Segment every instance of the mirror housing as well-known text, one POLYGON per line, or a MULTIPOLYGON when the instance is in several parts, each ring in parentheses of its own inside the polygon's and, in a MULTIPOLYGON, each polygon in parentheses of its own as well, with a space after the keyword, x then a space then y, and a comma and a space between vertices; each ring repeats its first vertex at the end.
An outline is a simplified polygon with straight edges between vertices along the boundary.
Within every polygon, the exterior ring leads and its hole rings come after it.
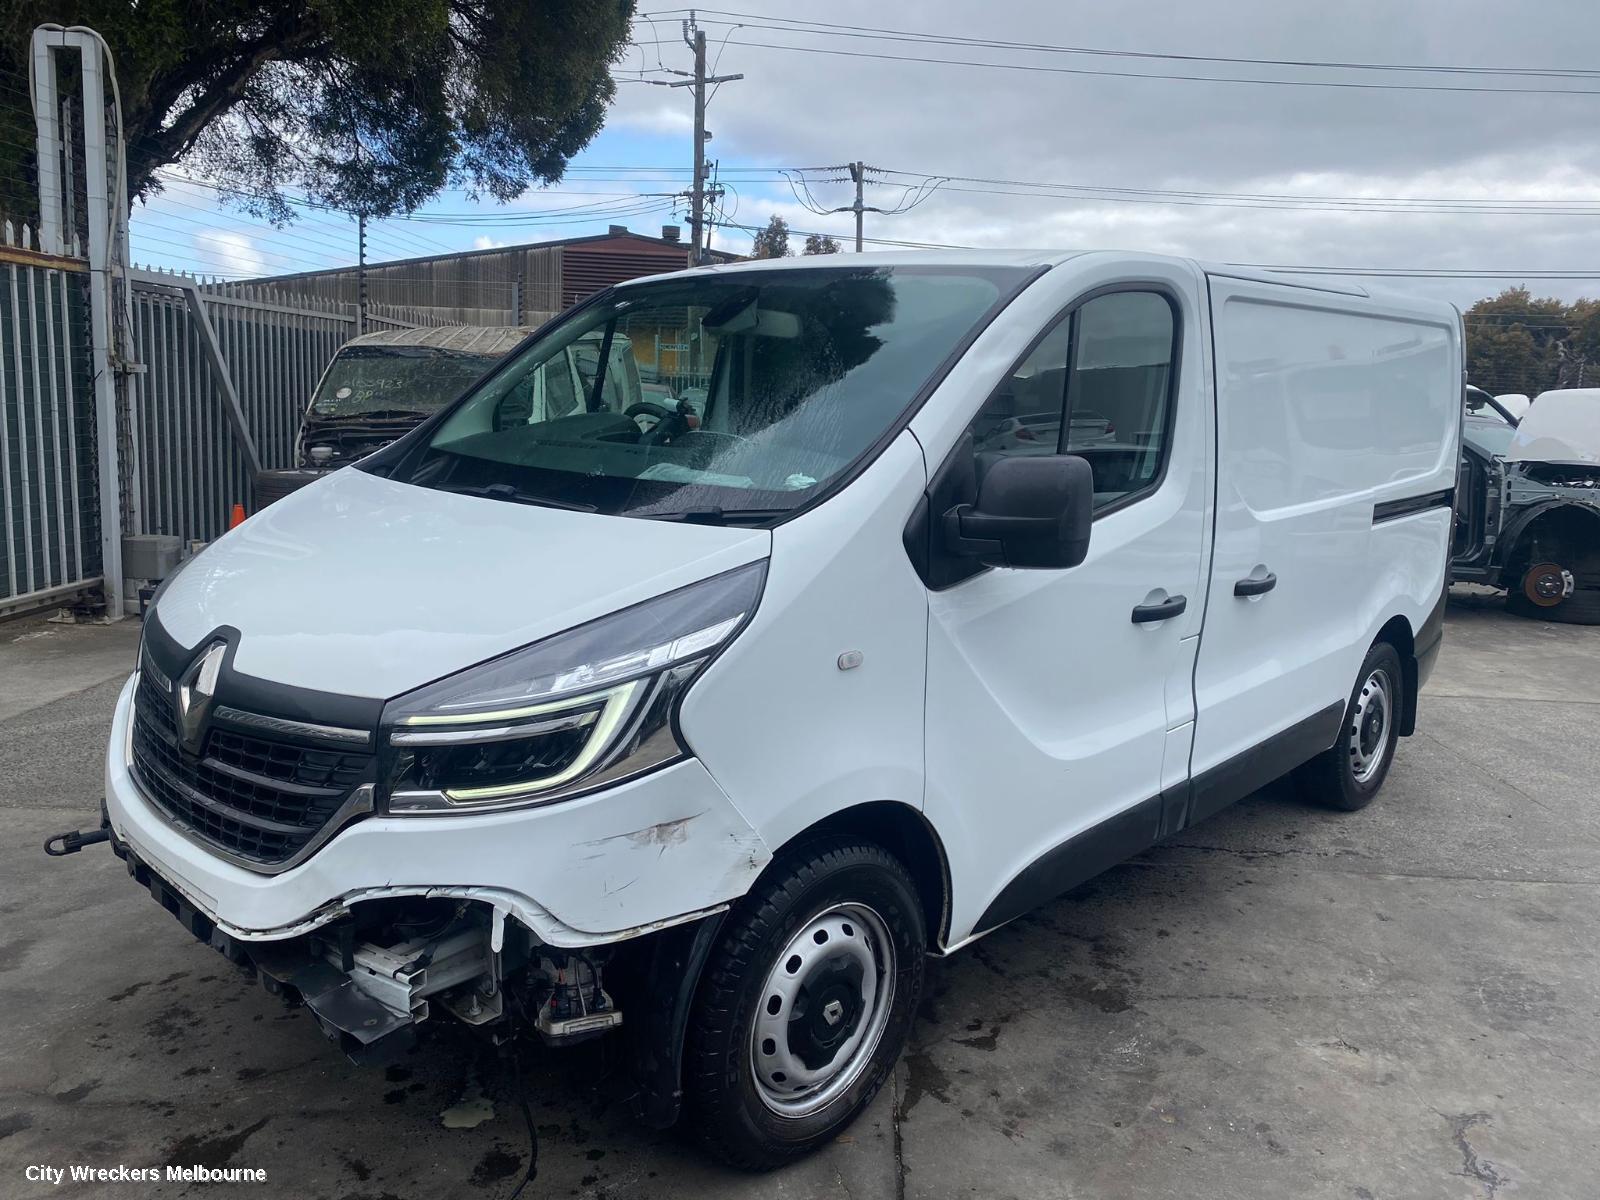
POLYGON ((976 504, 954 506, 944 516, 944 539, 949 553, 976 558, 986 566, 1032 569, 1065 569, 1083 562, 1090 542, 1094 486, 1092 468, 1084 458, 1074 455, 1008 456, 996 461, 980 482, 976 504))

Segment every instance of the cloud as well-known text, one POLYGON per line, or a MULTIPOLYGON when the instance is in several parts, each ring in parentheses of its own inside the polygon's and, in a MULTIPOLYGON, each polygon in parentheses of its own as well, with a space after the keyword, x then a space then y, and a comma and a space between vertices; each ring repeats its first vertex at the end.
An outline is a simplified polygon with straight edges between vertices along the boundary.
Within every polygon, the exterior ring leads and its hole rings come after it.
POLYGON ((504 242, 486 235, 478 235, 473 242, 473 249, 478 250, 485 250, 499 248, 507 244, 504 242))
MULTIPOLYGON (((819 38, 747 26, 729 37, 717 70, 746 76, 719 88, 708 113, 725 179, 738 187, 738 223, 759 225, 778 212, 796 229, 852 235, 851 219, 808 212, 780 177, 733 171, 736 166, 807 166, 856 160, 893 170, 1082 187, 1223 193, 1600 202, 1600 142, 1592 132, 1597 97, 1281 86, 1005 70, 838 56, 741 44, 761 42, 858 53, 987 60, 1054 69, 1483 87, 1594 87, 1593 80, 1229 66, 1006 49, 983 50, 853 36, 819 38)), ((1117 200, 1061 190, 1042 196, 1008 184, 951 180, 910 212, 866 216, 867 236, 973 245, 1150 249, 1221 261, 1366 267, 1600 271, 1594 216, 1362 210, 1331 203, 1289 210, 1241 201, 1119 193, 1117 200)), ((1095 7, 1022 0, 975 9, 959 0, 924 0, 875 7, 871 25, 1026 43, 1249 58, 1557 68, 1583 67, 1580 49, 1600 37, 1600 9, 1585 0, 1549 0, 1536 19, 1500 0, 1363 0, 1286 10, 1280 0, 1137 0, 1095 7)), ((659 87, 621 86, 611 124, 632 129, 688 127, 690 99, 664 104, 659 87)), ((1387 281, 1378 286, 1412 288, 1467 303, 1514 280, 1387 281)), ((861 25, 858 7, 843 0, 821 0, 805 10, 808 21, 861 25)), ((823 208, 848 204, 853 190, 848 180, 813 186, 823 208)), ((1569 296, 1600 291, 1600 282, 1533 282, 1534 291, 1569 296)), ((878 183, 867 187, 867 204, 894 208, 903 190, 878 183)), ((687 69, 688 51, 662 46, 666 67, 687 69)), ((774 0, 746 0, 742 11, 787 14, 774 0)), ((719 244, 745 247, 749 235, 719 230, 719 244)), ((714 45, 729 26, 704 24, 714 45)))
POLYGON ((269 273, 266 254, 257 247, 251 236, 241 232, 217 229, 203 229, 194 233, 193 240, 204 271, 214 270, 227 275, 255 276, 269 273))

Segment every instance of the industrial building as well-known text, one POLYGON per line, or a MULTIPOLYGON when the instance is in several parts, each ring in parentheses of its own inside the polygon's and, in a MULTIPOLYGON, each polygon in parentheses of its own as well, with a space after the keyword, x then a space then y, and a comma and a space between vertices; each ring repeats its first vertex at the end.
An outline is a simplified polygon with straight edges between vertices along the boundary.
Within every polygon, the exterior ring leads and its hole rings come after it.
MULTIPOLYGON (((368 264, 364 270, 367 303, 389 309, 407 310, 438 323, 485 325, 523 325, 531 314, 559 311, 610 285, 641 276, 683 269, 688 265, 690 248, 676 225, 664 225, 659 236, 642 235, 616 224, 603 234, 368 264)), ((355 305, 361 301, 361 268, 350 267, 267 277, 253 282, 268 287, 286 299, 313 299, 355 305)), ((739 256, 709 251, 712 261, 732 261, 739 256)))

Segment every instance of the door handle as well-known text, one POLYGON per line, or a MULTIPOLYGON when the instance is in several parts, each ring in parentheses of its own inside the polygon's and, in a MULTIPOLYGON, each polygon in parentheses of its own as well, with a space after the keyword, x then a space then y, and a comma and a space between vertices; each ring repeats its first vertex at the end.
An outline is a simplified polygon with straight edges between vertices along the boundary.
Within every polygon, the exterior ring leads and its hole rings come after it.
POLYGON ((1239 597, 1249 597, 1263 595, 1271 591, 1275 588, 1277 581, 1275 574, 1268 572, 1263 578, 1247 578, 1238 580, 1234 586, 1234 596, 1239 597))
POLYGON ((1186 610, 1187 601, 1185 596, 1179 595, 1158 603, 1144 604, 1134 607, 1131 618, 1134 623, 1147 623, 1165 620, 1182 614, 1186 610))

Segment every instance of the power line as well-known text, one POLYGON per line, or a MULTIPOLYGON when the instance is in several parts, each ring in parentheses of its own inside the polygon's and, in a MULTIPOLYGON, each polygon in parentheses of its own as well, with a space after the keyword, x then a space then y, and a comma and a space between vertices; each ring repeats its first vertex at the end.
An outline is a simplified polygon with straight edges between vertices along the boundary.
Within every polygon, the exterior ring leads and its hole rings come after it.
MULTIPOLYGON (((1187 62, 1204 62, 1234 65, 1403 72, 1503 75, 1510 76, 1593 78, 1600 77, 1600 69, 1357 62, 1338 60, 1282 59, 1172 53, 1061 45, 901 30, 720 10, 696 9, 698 13, 738 19, 736 26, 812 34, 819 36, 841 36, 1028 51, 1032 52, 1187 62)), ((665 14, 644 14, 641 19, 648 20, 665 14)), ((723 21, 708 20, 706 24, 731 24, 723 21)))
POLYGON ((894 54, 739 40, 729 44, 753 48, 881 61, 894 61, 1032 73, 1286 87, 1312 87, 1359 90, 1562 96, 1600 96, 1600 89, 1511 87, 1491 87, 1474 85, 1385 83, 1348 80, 1298 80, 1106 70, 1097 68, 1053 66, 894 54))

